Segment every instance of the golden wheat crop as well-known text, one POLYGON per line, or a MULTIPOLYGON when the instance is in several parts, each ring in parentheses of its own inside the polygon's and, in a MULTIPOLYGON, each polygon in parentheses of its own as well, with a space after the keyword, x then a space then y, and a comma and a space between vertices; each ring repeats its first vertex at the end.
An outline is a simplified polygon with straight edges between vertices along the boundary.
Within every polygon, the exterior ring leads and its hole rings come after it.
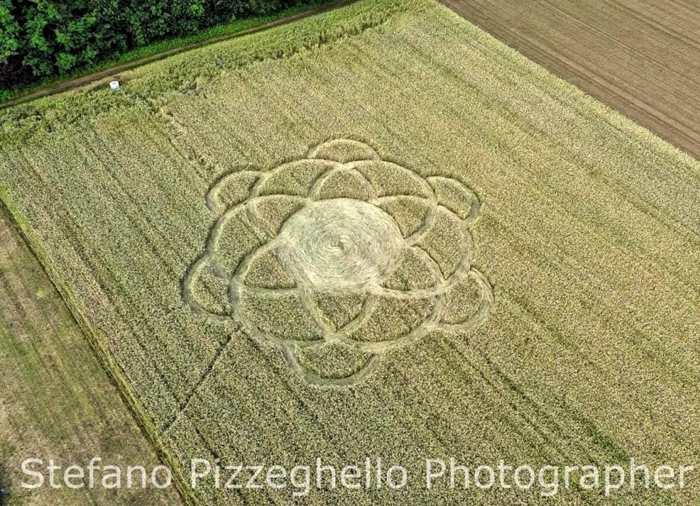
MULTIPOLYGON (((146 427, 185 482, 189 458, 221 458, 231 463, 313 464, 318 456, 341 467, 375 455, 419 473, 425 458, 454 458, 463 463, 600 464, 640 460, 650 464, 688 464, 698 456, 700 353, 700 164, 431 1, 366 0, 332 13, 172 58, 129 73, 119 94, 97 89, 3 111, 0 162, 2 194, 68 302, 119 378, 146 427)), ((308 499, 313 504, 424 503, 437 500, 477 503, 540 501, 539 491, 426 489, 416 476, 404 490, 312 491, 308 499)), ((294 490, 222 491, 209 484, 187 492, 197 502, 286 503, 294 490)), ((619 492, 618 504, 659 503, 660 491, 619 492)), ((602 501, 602 496, 574 488, 552 499, 566 504, 602 501)), ((698 501, 699 487, 664 492, 671 501, 698 501)))

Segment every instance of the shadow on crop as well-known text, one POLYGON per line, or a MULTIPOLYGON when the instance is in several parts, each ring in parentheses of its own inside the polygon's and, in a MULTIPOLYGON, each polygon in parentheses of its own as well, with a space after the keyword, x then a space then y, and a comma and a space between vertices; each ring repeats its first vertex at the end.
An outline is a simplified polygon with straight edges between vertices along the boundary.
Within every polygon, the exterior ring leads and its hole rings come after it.
POLYGON ((9 472, 5 466, 0 462, 0 506, 4 505, 9 500, 10 488, 10 476, 9 472))

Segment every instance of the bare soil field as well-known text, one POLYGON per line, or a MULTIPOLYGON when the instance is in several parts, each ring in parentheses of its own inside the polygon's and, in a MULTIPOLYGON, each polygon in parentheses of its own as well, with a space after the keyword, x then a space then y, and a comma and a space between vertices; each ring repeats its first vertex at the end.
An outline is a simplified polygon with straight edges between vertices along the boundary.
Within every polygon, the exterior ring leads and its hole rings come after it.
MULTIPOLYGON (((449 477, 428 490, 423 479, 426 458, 451 460, 470 467, 499 464, 540 466, 629 465, 631 457, 647 466, 696 464, 700 450, 700 318, 700 162, 537 64, 432 0, 362 0, 347 7, 267 31, 178 55, 129 72, 120 92, 67 93, 0 111, 0 195, 186 492, 186 500, 202 504, 542 504, 544 489, 451 487, 449 477), (371 488, 312 487, 305 494, 297 488, 223 489, 211 476, 192 488, 187 475, 193 457, 233 465, 330 466, 360 465, 372 458, 371 488), (396 491, 374 479, 377 460, 408 469, 409 483, 396 491)), ((700 479, 683 488, 618 490, 614 504, 690 504, 700 501, 700 479)), ((554 504, 606 504, 611 499, 575 484, 547 500, 554 504)))
POLYGON ((74 464, 82 464, 96 456, 120 466, 143 465, 151 469, 159 464, 157 457, 99 362, 85 337, 33 254, 10 222, 6 209, 0 206, 0 468, 0 488, 6 489, 0 503, 9 505, 32 504, 176 504, 180 502, 175 489, 158 490, 154 488, 111 491, 100 488, 70 489, 64 486, 59 490, 46 487, 31 490, 19 486, 23 479, 29 484, 37 483, 35 478, 21 475, 21 463, 27 458, 41 458, 46 464, 42 466, 33 465, 32 469, 44 468, 50 458, 63 467, 74 464))
POLYGON ((555 74, 575 84, 586 92, 696 156, 700 157, 700 44, 700 4, 694 1, 680 0, 591 0, 583 2, 574 0, 441 0, 446 5, 555 74))

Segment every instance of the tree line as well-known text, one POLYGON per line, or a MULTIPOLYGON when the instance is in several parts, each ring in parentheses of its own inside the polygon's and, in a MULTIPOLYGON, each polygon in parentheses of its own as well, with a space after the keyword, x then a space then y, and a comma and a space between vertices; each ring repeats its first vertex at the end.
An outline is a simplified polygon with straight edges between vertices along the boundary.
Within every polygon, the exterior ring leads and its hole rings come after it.
POLYGON ((253 15, 269 14, 299 2, 299 0, 0 0, 0 90, 24 85, 44 79, 68 74, 77 69, 85 68, 116 57, 124 52, 164 38, 191 35, 214 25, 230 22, 235 19, 253 15))

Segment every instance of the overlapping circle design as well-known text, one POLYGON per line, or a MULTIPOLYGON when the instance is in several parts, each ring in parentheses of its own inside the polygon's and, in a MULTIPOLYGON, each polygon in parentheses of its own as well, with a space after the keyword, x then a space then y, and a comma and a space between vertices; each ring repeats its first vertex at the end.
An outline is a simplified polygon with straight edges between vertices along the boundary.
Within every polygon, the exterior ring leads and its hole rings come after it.
POLYGON ((284 163, 268 171, 240 170, 223 176, 207 194, 207 204, 216 217, 202 255, 191 266, 183 283, 183 298, 201 316, 234 320, 255 339, 274 343, 282 349, 290 365, 311 385, 346 386, 359 382, 377 368, 386 353, 420 341, 436 330, 467 332, 482 324, 494 304, 493 290, 486 277, 474 265, 472 229, 479 216, 481 204, 475 193, 459 180, 438 175, 426 177, 396 163, 383 160, 372 147, 356 140, 334 139, 314 147, 304 158, 284 163))

